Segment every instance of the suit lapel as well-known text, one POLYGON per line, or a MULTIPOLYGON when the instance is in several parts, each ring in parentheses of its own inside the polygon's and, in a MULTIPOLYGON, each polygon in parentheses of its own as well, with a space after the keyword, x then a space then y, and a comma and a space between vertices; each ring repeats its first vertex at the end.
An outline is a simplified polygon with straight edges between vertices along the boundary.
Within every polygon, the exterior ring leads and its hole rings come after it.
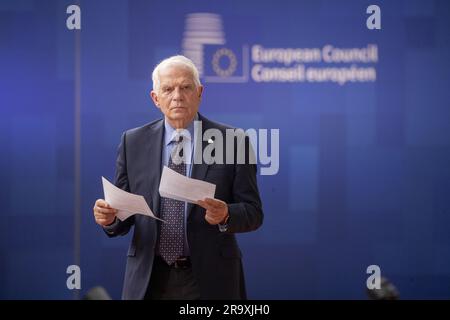
POLYGON ((162 150, 163 136, 164 130, 163 119, 151 127, 148 133, 147 140, 148 142, 145 157, 149 163, 154 164, 149 166, 150 168, 148 172, 148 178, 146 179, 148 184, 147 190, 148 194, 152 195, 152 201, 151 208, 153 212, 156 216, 159 216, 160 197, 159 192, 159 186, 161 175, 161 164, 162 150))
MULTIPOLYGON (((200 180, 204 180, 209 166, 203 162, 203 156, 202 158, 203 151, 208 144, 208 142, 203 140, 203 135, 204 131, 208 129, 208 125, 204 118, 199 114, 199 119, 202 123, 202 129, 201 133, 194 137, 201 141, 201 150, 195 149, 194 152, 200 152, 201 163, 197 164, 194 162, 192 166, 191 178, 200 180)), ((192 210, 195 205, 191 203, 188 203, 187 210, 187 217, 189 217, 192 210)), ((198 142, 194 141, 196 145, 200 144, 198 142)), ((195 154, 193 158, 195 160, 195 154)))

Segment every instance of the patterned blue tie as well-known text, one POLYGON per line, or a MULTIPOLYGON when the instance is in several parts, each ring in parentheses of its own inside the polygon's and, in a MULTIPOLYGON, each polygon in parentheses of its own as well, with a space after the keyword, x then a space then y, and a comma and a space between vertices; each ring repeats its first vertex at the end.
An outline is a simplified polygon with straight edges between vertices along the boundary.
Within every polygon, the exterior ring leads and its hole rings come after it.
MULTIPOLYGON (((177 200, 161 197, 161 219, 166 220, 161 225, 159 247, 159 252, 162 258, 170 265, 179 257, 183 255, 184 239, 184 219, 185 203, 177 200)), ((186 175, 186 163, 183 161, 182 136, 175 137, 175 142, 169 161, 168 167, 179 173, 179 174, 186 175)))

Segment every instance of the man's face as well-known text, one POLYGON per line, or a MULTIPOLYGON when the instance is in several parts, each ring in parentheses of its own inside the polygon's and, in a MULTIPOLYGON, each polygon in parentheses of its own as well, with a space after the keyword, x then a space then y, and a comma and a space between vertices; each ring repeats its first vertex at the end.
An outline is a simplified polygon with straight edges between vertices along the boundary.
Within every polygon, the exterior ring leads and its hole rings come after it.
POLYGON ((181 66, 169 66, 159 71, 160 85, 158 91, 152 91, 151 96, 155 104, 162 112, 166 117, 171 125, 176 128, 185 128, 193 119, 198 110, 203 89, 202 85, 196 88, 193 76, 189 69, 181 66))

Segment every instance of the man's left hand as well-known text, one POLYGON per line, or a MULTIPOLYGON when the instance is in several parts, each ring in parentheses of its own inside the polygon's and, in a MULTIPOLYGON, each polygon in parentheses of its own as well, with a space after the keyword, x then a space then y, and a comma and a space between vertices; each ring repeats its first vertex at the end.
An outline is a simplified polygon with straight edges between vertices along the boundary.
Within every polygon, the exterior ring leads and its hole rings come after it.
POLYGON ((197 204, 205 209, 206 209, 205 219, 208 223, 212 225, 223 224, 225 223, 228 217, 228 207, 226 203, 218 199, 205 198, 204 200, 197 200, 197 204))

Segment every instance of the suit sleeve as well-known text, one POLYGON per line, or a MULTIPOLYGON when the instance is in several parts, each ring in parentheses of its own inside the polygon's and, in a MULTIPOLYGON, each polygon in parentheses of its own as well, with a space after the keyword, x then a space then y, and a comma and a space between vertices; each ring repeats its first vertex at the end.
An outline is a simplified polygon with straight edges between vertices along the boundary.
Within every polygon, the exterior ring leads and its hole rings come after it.
POLYGON ((238 143, 238 148, 244 148, 245 152, 245 163, 241 164, 235 163, 235 171, 233 183, 233 203, 228 204, 229 216, 228 224, 226 232, 230 233, 249 232, 255 230, 261 226, 263 222, 263 214, 262 205, 258 189, 256 175, 257 169, 254 152, 248 137, 246 135, 245 139, 240 139, 241 143, 238 143))
MULTIPOLYGON (((124 132, 121 139, 117 152, 116 168, 115 177, 115 185, 125 191, 129 192, 129 185, 127 172, 126 157, 126 132, 124 132)), ((120 221, 117 217, 112 224, 108 226, 104 226, 103 229, 109 237, 114 237, 127 234, 134 223, 134 215, 124 221, 120 221)))

